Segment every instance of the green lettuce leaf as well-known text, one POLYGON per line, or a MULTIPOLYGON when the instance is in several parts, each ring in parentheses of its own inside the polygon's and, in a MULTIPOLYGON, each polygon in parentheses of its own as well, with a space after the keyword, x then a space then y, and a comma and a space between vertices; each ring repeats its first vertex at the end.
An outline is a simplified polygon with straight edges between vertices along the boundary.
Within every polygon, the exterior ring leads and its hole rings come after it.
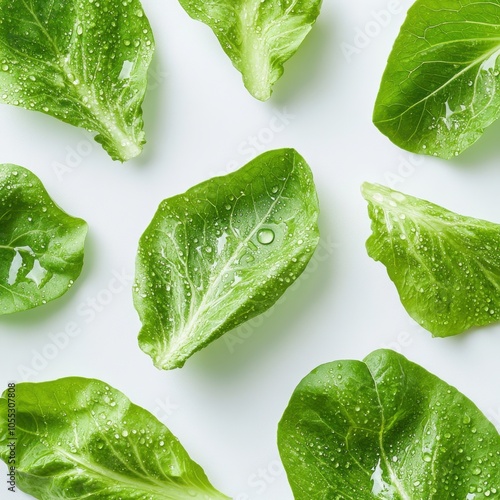
POLYGON ((0 102, 46 113, 68 123, 97 133, 96 139, 114 160, 125 161, 139 155, 145 142, 141 107, 147 86, 147 72, 154 50, 154 43, 150 25, 138 0, 72 0, 58 1, 36 0, 0 0, 0 102))
POLYGON ((320 366, 307 376, 295 390, 278 428, 278 442, 281 456, 296 500, 429 500, 459 499, 464 500, 485 500, 500 495, 500 436, 495 428, 472 402, 457 390, 419 366, 393 351, 381 350, 371 354, 363 361, 339 361, 320 366))
POLYGON ((486 325, 500 321, 500 225, 485 221, 459 215, 426 201, 403 194, 383 186, 365 183, 361 191, 368 202, 373 234, 367 241, 367 249, 371 258, 384 264, 391 279, 396 285, 402 302, 409 315, 435 336, 444 337, 459 334, 473 327, 486 325))
POLYGON ((166 427, 147 411, 135 405, 120 392, 97 380, 78 378, 67 378, 56 381, 43 383, 23 383, 5 391, 0 401, 0 458, 8 463, 10 455, 9 443, 14 443, 17 487, 40 500, 69 499, 110 500, 220 500, 229 499, 211 486, 201 467, 191 460, 184 448, 166 427), (16 409, 9 413, 9 401, 16 409))
POLYGON ((22 311, 39 306, 59 297, 68 291, 80 274, 83 264, 85 239, 87 232, 87 224, 83 220, 69 216, 53 202, 39 179, 30 171, 14 165, 5 164, 0 166, 0 315, 22 311))
POLYGON ((410 10, 391 54, 383 77, 374 112, 374 124, 395 144, 411 152, 450 158, 459 154, 474 143, 488 126, 500 116, 500 93, 497 88, 500 74, 500 0, 485 2, 474 0, 417 0, 410 10))
POLYGON ((161 369, 181 368, 190 356, 228 331, 271 307, 304 270, 319 241, 317 195, 309 166, 295 150, 285 149, 265 153, 234 173, 212 179, 192 188, 184 194, 163 201, 140 241, 137 262, 134 300, 143 324, 139 337, 140 348, 152 357, 156 366, 161 369))
POLYGON ((262 101, 269 99, 275 82, 282 76, 284 63, 294 55, 314 25, 320 12, 322 0, 179 0, 181 5, 192 18, 208 25, 216 35, 223 49, 230 58, 237 70, 242 73, 245 86, 254 97, 262 101))

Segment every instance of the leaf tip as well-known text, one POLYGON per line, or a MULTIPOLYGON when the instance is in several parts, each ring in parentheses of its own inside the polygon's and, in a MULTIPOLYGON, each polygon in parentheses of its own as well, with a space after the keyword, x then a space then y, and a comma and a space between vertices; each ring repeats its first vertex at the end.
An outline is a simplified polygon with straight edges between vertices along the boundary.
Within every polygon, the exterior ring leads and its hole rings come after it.
POLYGON ((376 201, 380 201, 383 199, 383 195, 387 193, 388 188, 385 187, 379 184, 374 183, 364 182, 361 187, 361 192, 366 201, 371 202, 376 201))
POLYGON ((249 92, 253 97, 261 102, 265 102, 269 100, 271 97, 273 93, 273 91, 272 87, 262 88, 254 87, 247 84, 245 84, 245 86, 249 92))
POLYGON ((145 134, 142 130, 138 138, 133 138, 121 131, 117 130, 114 136, 106 136, 101 133, 95 136, 94 140, 99 143, 114 161, 118 161, 122 164, 137 157, 142 153, 144 145, 146 144, 145 134))

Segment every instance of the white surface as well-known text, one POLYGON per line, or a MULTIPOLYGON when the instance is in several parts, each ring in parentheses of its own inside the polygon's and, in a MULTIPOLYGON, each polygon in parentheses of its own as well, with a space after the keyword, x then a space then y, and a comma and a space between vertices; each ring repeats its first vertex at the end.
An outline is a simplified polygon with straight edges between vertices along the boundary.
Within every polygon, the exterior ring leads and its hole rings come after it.
MULTIPOLYGON (((500 422, 499 376, 500 325, 445 340, 434 339, 408 317, 383 266, 370 260, 364 248, 370 224, 359 188, 364 180, 383 183, 396 180, 395 187, 464 214, 499 222, 498 186, 500 182, 498 134, 500 126, 493 126, 476 146, 451 162, 413 156, 393 146, 371 123, 372 108, 389 51, 411 2, 362 0, 324 3, 320 20, 302 48, 286 66, 285 74, 269 103, 259 103, 247 93, 238 74, 207 27, 190 19, 175 1, 142 0, 158 40, 153 79, 144 108, 148 143, 142 156, 126 164, 113 163, 99 145, 87 141, 85 132, 41 114, 3 105, 0 111, 1 163, 17 163, 34 171, 42 180, 52 196, 67 212, 86 219, 90 226, 84 273, 66 296, 42 308, 0 319, 0 385, 23 380, 22 367, 31 367, 33 357, 52 343, 51 337, 74 321, 82 332, 29 380, 43 381, 73 375, 101 378, 127 394, 134 402, 158 414, 202 466, 215 486, 238 500, 289 500, 293 497, 280 466, 275 436, 278 422, 296 385, 308 372, 321 363, 343 358, 360 359, 376 348, 391 346, 456 386, 475 401, 498 426, 500 422), (124 270, 132 277, 138 239, 151 219, 160 201, 216 174, 242 166, 258 152, 249 150, 249 137, 260 135, 266 142, 258 151, 293 146, 306 158, 314 172, 321 202, 322 248, 309 270, 270 317, 228 335, 194 356, 181 371, 159 372, 138 348, 136 338, 140 324, 132 304, 130 284, 91 319, 87 300, 107 297, 106 288, 114 273, 124 270), (367 26, 375 36, 348 62, 342 52, 341 43, 353 44, 357 29, 374 20, 373 12, 400 6, 399 10, 377 34, 375 23, 367 26), (76 167, 61 176, 56 175, 57 162, 65 164, 69 147, 87 152, 76 167), (275 115, 285 109, 294 116, 283 130, 271 135, 266 131, 275 115), (395 180, 402 160, 419 166, 395 180), (229 349, 237 335, 249 337, 229 349)), ((6 485, 0 483, 0 497, 5 498, 6 485)), ((2 463, 0 477, 5 477, 2 463)))

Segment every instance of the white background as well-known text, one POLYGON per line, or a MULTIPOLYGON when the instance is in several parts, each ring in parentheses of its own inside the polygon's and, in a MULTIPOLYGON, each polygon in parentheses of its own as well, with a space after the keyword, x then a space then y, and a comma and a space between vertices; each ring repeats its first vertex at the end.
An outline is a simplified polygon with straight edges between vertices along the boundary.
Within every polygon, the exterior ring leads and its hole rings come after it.
MULTIPOLYGON (((290 60, 270 102, 264 103, 252 99, 209 28, 190 19, 175 1, 142 0, 158 41, 151 84, 144 108, 148 143, 141 157, 126 164, 113 163, 100 146, 88 141, 86 133, 42 114, 6 106, 0 108, 0 162, 26 166, 40 177, 54 199, 69 213, 86 219, 90 228, 83 274, 68 295, 37 310, 0 318, 0 386, 27 378, 26 369, 34 370, 29 380, 44 381, 72 375, 99 378, 123 391, 132 401, 154 412, 173 431, 219 489, 238 500, 289 500, 293 497, 281 468, 276 443, 276 426, 296 385, 316 365, 338 359, 360 359, 379 347, 392 347, 446 380, 474 400, 498 427, 500 420, 499 376, 500 326, 494 326, 445 340, 434 339, 408 317, 383 266, 370 260, 363 248, 371 228, 359 187, 364 180, 385 183, 413 195, 428 199, 460 213, 500 222, 498 124, 493 126, 476 145, 452 162, 411 155, 392 145, 371 123, 371 113, 386 59, 411 1, 364 0, 335 2, 326 0, 319 21, 299 52, 290 60), (132 275, 138 239, 152 218, 159 202, 219 173, 237 169, 261 151, 287 146, 296 148, 309 163, 315 175, 321 203, 322 248, 305 275, 268 318, 233 332, 192 357, 181 371, 159 372, 139 349, 136 339, 140 324, 132 303, 130 283, 91 319, 88 300, 110 299, 106 289, 114 272, 132 275), (82 332, 45 364, 32 362, 44 352, 53 354, 51 335, 63 332, 69 323, 76 323, 82 332), (268 128, 275 115, 285 111, 293 116, 283 130, 270 134, 268 128), (383 28, 373 12, 399 6, 383 28), (349 61, 343 53, 342 43, 356 45, 359 49, 349 61), (371 33, 363 48, 355 35, 366 28, 371 33), (248 151, 251 137, 259 137, 259 151, 248 151), (74 149, 84 153, 78 160, 67 155, 74 149), (73 168, 61 173, 61 164, 73 168)), ((7 498, 6 484, 0 484, 0 498, 7 498)), ((5 479, 5 466, 0 465, 0 477, 5 479)))

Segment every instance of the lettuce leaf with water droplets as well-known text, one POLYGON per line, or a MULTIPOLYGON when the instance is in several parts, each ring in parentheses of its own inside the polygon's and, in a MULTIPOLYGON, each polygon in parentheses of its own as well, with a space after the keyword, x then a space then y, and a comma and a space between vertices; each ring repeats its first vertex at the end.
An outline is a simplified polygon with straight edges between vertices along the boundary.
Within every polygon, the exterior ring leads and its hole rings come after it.
POLYGON ((17 487, 40 500, 68 499, 109 500, 229 500, 211 485, 201 467, 193 462, 183 447, 167 428, 149 412, 134 404, 122 393, 97 380, 74 377, 43 383, 23 383, 7 389, 0 400, 0 458, 7 463, 10 456, 9 444, 14 442, 17 487), (9 400, 12 406, 15 400, 15 412, 9 412, 9 400))
POLYGON ((209 26, 217 37, 223 49, 230 58, 236 68, 242 73, 245 86, 255 98, 264 101, 270 98, 273 86, 284 72, 283 64, 294 55, 314 25, 320 12, 322 0, 180 0, 180 4, 193 19, 200 21, 209 26))
POLYGON ((374 123, 395 144, 411 152, 449 158, 458 155, 478 140, 488 126, 500 117, 500 94, 498 86, 500 81, 500 0, 485 2, 474 0, 417 0, 410 10, 389 58, 375 106, 374 123))
POLYGON ((285 149, 265 153, 234 173, 212 179, 192 188, 185 193, 163 201, 140 241, 137 261, 134 294, 135 305, 143 324, 139 337, 140 348, 152 357, 155 365, 161 369, 181 368, 190 356, 228 331, 271 307, 304 270, 319 243, 318 216, 318 201, 310 167, 295 150, 285 149))
POLYGON ((403 500, 440 499, 485 500, 500 495, 500 434, 475 405, 455 388, 393 351, 381 350, 371 354, 363 361, 339 361, 320 366, 305 377, 296 389, 278 427, 278 442, 281 456, 296 500, 364 500, 383 499, 403 500))
POLYGON ((69 216, 53 202, 39 179, 30 171, 14 165, 5 164, 0 166, 0 315, 26 310, 39 306, 59 297, 68 291, 80 274, 83 264, 85 239, 87 232, 87 224, 83 220, 69 216))
POLYGON ((154 50, 154 41, 150 26, 139 0, 73 0, 57 1, 35 0, 0 0, 0 102, 46 113, 68 123, 97 133, 96 139, 115 160, 126 161, 140 154, 145 140, 141 108, 147 85, 147 72, 154 50))
POLYGON ((367 241, 367 249, 371 258, 384 264, 391 279, 396 285, 402 302, 409 315, 435 336, 444 337, 459 334, 473 327, 487 325, 500 320, 500 225, 485 221, 459 215, 427 201, 408 196, 383 186, 365 183, 363 187, 363 195, 368 202, 373 234, 367 241))

